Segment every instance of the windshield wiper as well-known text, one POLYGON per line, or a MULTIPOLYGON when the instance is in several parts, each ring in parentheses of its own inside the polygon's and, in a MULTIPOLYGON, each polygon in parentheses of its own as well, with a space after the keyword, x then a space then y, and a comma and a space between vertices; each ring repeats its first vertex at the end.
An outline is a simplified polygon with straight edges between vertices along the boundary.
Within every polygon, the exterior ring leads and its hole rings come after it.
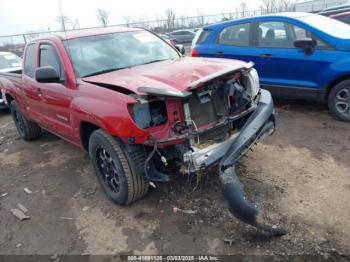
POLYGON ((152 60, 148 62, 144 63, 143 64, 143 65, 148 64, 159 62, 168 60, 170 59, 159 59, 155 60, 152 60))
MULTIPOLYGON (((111 68, 98 71, 82 76, 83 77, 88 77, 97 75, 106 73, 114 71, 123 69, 133 67, 133 66, 129 66, 131 67, 127 67, 111 68)), ((145 63, 143 64, 142 65, 154 63, 163 61, 168 60, 170 59, 156 59, 158 60, 153 60, 145 63)), ((133 65, 135 66, 137 65, 133 65)))
POLYGON ((118 68, 111 68, 98 71, 82 76, 83 77, 88 77, 97 75, 106 73, 119 70, 127 68, 125 67, 120 67, 118 68))

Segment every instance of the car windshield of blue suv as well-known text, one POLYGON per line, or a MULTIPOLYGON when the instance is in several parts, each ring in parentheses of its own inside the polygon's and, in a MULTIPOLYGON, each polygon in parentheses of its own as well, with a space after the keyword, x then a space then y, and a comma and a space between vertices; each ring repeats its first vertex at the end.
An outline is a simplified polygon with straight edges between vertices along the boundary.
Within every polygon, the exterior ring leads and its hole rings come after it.
POLYGON ((347 39, 350 38, 350 27, 349 25, 339 21, 331 18, 318 15, 307 15, 309 16, 304 16, 299 19, 313 27, 317 28, 321 30, 327 34, 333 36, 337 38, 347 39))

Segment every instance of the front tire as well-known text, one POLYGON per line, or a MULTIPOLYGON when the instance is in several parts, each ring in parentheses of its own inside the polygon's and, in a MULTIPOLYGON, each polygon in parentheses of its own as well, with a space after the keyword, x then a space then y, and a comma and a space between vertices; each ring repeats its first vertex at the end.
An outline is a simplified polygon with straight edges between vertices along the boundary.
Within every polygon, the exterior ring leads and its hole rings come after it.
POLYGON ((21 112, 16 102, 13 100, 10 105, 11 114, 17 130, 21 138, 27 141, 35 140, 41 136, 41 129, 39 125, 26 119, 24 115, 21 112))
POLYGON ((89 155, 96 175, 104 191, 108 197, 110 199, 114 202, 121 205, 128 205, 144 196, 148 192, 149 184, 145 178, 141 176, 137 167, 139 163, 135 163, 131 155, 125 148, 121 141, 119 141, 102 130, 96 130, 91 135, 89 141, 89 155))
POLYGON ((328 100, 328 104, 330 112, 340 120, 350 122, 350 80, 345 80, 335 85, 337 86, 334 86, 329 95, 328 100))

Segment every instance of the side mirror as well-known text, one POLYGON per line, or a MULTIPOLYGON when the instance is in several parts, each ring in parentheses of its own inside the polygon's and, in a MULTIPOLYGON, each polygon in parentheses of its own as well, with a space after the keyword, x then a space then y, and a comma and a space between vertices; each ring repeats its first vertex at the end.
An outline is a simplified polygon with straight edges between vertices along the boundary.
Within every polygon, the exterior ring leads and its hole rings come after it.
POLYGON ((61 82, 59 74, 54 67, 50 66, 45 66, 43 67, 37 68, 35 72, 35 78, 37 82, 42 83, 59 83, 61 82))
POLYGON ((184 46, 180 44, 176 44, 175 47, 182 55, 184 55, 186 51, 185 50, 184 46))
POLYGON ((315 40, 311 38, 302 38, 304 39, 299 39, 294 41, 294 47, 304 49, 306 55, 311 55, 313 51, 317 44, 316 40, 315 40))

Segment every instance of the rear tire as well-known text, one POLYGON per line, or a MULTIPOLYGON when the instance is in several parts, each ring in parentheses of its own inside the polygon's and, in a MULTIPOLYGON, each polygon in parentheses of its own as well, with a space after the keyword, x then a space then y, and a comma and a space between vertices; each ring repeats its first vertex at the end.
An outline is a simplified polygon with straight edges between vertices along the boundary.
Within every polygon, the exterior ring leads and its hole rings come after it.
POLYGON ((21 112, 16 102, 13 100, 10 105, 11 114, 17 130, 21 138, 27 141, 35 140, 41 136, 41 129, 39 125, 26 119, 21 112))
POLYGON ((141 164, 137 162, 141 160, 133 158, 133 154, 127 151, 123 143, 100 129, 92 133, 89 140, 89 155, 96 175, 106 195, 114 202, 121 205, 128 205, 144 196, 147 193, 149 186, 148 180, 141 176, 140 171, 137 167, 141 164))
POLYGON ((350 122, 350 80, 344 80, 332 88, 328 97, 328 106, 331 113, 340 120, 350 122))

